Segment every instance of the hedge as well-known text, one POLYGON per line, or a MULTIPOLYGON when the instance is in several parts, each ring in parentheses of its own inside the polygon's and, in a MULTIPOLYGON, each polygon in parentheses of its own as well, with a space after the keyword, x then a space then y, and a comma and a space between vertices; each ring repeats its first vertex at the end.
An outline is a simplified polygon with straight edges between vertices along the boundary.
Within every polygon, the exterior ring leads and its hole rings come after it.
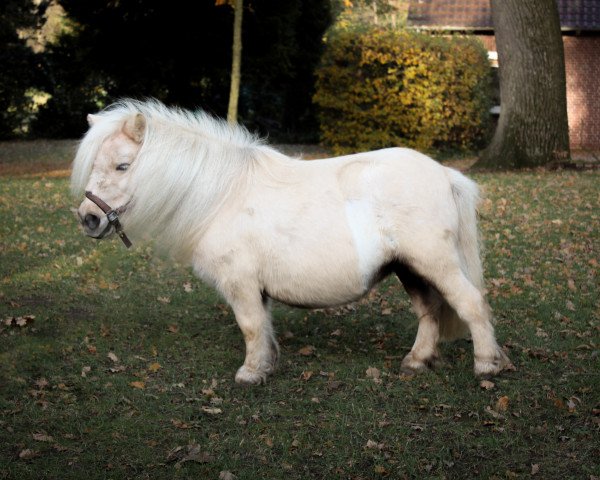
POLYGON ((489 108, 491 104, 490 69, 486 51, 478 40, 457 36, 443 37, 402 30, 395 31, 371 29, 366 31, 341 31, 330 36, 317 75, 316 91, 313 100, 320 109, 320 126, 323 143, 332 147, 336 153, 341 153, 396 146, 406 146, 424 151, 439 150, 466 150, 475 148, 485 141, 489 130, 489 108))

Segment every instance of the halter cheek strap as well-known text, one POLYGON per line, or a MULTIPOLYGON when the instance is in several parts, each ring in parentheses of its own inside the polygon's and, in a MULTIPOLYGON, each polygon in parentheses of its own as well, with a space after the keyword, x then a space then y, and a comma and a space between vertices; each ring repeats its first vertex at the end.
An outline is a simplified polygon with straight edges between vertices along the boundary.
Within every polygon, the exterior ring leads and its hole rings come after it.
POLYGON ((126 235, 120 223, 118 216, 126 210, 127 205, 124 205, 116 209, 113 209, 101 199, 90 191, 86 191, 85 196, 94 203, 106 214, 109 224, 113 226, 116 232, 127 248, 131 248, 132 243, 126 235))

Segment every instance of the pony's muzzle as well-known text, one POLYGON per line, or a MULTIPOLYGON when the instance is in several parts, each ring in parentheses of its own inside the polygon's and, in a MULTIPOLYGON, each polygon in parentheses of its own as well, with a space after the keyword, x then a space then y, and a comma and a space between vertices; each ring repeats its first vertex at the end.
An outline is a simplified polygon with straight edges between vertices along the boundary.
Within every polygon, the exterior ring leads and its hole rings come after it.
POLYGON ((86 208, 82 205, 77 212, 80 222, 86 235, 96 239, 100 239, 103 238, 112 232, 112 227, 104 215, 100 215, 86 208))
POLYGON ((86 214, 83 220, 84 226, 91 231, 93 231, 97 229, 100 224, 100 219, 97 215, 91 214, 86 214))

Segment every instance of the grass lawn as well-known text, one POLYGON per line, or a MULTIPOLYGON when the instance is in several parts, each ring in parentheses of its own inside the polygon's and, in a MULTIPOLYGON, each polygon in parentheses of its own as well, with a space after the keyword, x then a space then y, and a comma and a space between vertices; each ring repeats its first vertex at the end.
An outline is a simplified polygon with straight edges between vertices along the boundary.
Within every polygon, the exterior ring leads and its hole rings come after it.
POLYGON ((233 376, 244 357, 243 341, 232 314, 216 294, 193 277, 188 269, 156 258, 148 245, 127 251, 117 239, 99 243, 81 235, 71 209, 76 203, 68 194, 68 179, 48 172, 65 168, 65 162, 39 154, 43 175, 29 175, 8 152, 0 154, 3 175, 0 179, 0 479, 217 479, 221 478, 258 479, 488 478, 597 479, 600 475, 600 334, 598 273, 600 246, 600 174, 596 171, 475 174, 488 196, 482 206, 481 226, 486 245, 485 269, 490 302, 497 318, 497 336, 517 368, 483 385, 472 374, 472 344, 465 340, 442 346, 446 367, 415 377, 399 376, 399 363, 413 342, 417 327, 408 300, 395 279, 388 279, 360 303, 332 310, 300 310, 278 305, 273 313, 282 349, 280 368, 265 386, 245 390, 234 383, 233 376))

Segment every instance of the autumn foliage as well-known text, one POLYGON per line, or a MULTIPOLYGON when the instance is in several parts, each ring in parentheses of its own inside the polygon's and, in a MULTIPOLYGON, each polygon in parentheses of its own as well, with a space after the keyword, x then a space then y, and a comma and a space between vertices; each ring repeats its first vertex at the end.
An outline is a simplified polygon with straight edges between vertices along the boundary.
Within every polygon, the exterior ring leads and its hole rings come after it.
POLYGON ((406 146, 423 150, 460 150, 473 148, 485 142, 489 127, 490 85, 490 70, 485 49, 477 40, 457 36, 441 37, 403 30, 366 29, 361 31, 339 31, 329 37, 321 65, 317 72, 317 88, 313 100, 319 106, 322 141, 339 153, 395 146, 406 146))

